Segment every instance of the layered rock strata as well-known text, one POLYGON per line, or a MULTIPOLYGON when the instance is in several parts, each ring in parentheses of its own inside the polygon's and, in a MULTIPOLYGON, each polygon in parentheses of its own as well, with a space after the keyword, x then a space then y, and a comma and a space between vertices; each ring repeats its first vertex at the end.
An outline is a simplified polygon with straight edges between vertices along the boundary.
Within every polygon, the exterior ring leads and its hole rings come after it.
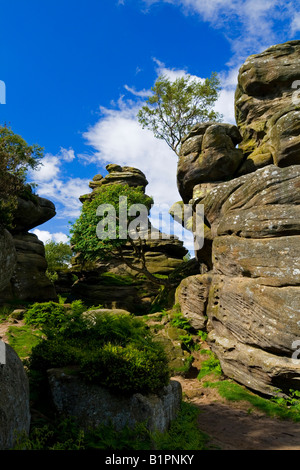
POLYGON ((13 227, 10 232, 4 231, 0 237, 1 255, 3 259, 0 270, 4 272, 4 279, 2 283, 0 282, 0 304, 11 300, 30 301, 40 301, 57 300, 55 288, 46 275, 47 263, 45 257, 45 252, 44 245, 30 230, 39 225, 54 217, 56 213, 54 204, 50 201, 38 196, 32 195, 31 199, 27 200, 20 198, 18 200, 18 205, 14 216, 13 227))
POLYGON ((236 105, 237 127, 216 124, 223 131, 218 134, 225 144, 216 146, 217 139, 211 140, 211 148, 203 145, 205 134, 214 126, 210 124, 196 126, 183 142, 178 167, 178 185, 184 202, 188 201, 196 208, 197 204, 204 204, 205 240, 203 249, 196 253, 200 261, 203 252, 207 259, 207 249, 211 258, 210 272, 183 281, 176 293, 185 315, 196 323, 203 324, 205 320, 211 346, 219 358, 224 374, 264 394, 275 395, 280 391, 284 393, 291 389, 300 389, 300 361, 297 357, 296 345, 300 337, 300 182, 300 132, 297 106, 293 101, 293 84, 297 77, 300 61, 300 41, 293 41, 282 45, 275 46, 260 54, 249 57, 240 70, 236 95, 236 105), (227 147, 228 138, 232 139, 232 146, 227 147), (229 149, 227 155, 223 148, 229 149), (216 165, 217 171, 212 171, 216 165))

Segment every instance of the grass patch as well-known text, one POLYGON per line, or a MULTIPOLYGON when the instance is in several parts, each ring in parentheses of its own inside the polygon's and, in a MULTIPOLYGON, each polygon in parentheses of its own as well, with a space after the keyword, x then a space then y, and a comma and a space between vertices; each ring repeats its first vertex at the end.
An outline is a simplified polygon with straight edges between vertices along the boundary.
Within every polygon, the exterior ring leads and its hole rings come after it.
POLYGON ((13 348, 21 359, 25 359, 31 354, 32 348, 36 346, 42 339, 42 331, 35 329, 32 326, 26 325, 24 326, 10 326, 7 333, 9 345, 13 348))
POLYGON ((215 383, 207 382, 206 386, 217 388, 220 396, 230 401, 246 401, 255 408, 263 412, 270 417, 276 417, 282 419, 288 419, 296 422, 300 422, 300 400, 294 397, 295 392, 291 391, 291 398, 264 398, 255 394, 243 387, 243 386, 225 379, 224 381, 216 382, 215 383))
POLYGON ((222 375, 222 371, 220 363, 218 359, 210 350, 203 349, 199 352, 202 354, 207 354, 209 357, 201 363, 201 368, 197 377, 199 381, 200 380, 202 379, 206 376, 212 374, 216 376, 220 376, 222 375))

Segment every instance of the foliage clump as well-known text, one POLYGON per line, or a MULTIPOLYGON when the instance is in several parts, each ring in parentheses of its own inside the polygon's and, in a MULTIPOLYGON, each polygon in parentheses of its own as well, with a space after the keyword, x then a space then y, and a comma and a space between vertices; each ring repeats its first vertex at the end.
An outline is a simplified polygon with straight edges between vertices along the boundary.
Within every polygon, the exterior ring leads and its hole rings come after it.
POLYGON ((57 242, 50 240, 45 243, 45 255, 47 263, 47 269, 46 273, 49 279, 53 281, 57 280, 58 276, 57 272, 62 270, 66 270, 70 265, 73 254, 72 250, 69 244, 61 242, 57 242))
POLYGON ((88 311, 83 315, 84 306, 81 301, 73 302, 70 309, 62 305, 51 302, 43 304, 36 304, 26 313, 26 321, 41 326, 47 337, 33 348, 28 363, 29 369, 43 374, 50 368, 71 366, 76 368, 80 376, 88 382, 102 385, 116 392, 154 392, 167 384, 169 380, 169 372, 165 352, 161 345, 154 341, 150 331, 143 320, 128 314, 118 314, 110 312, 104 312, 97 314, 88 311))
POLYGON ((147 100, 146 104, 138 111, 138 120, 142 127, 151 130, 156 138, 163 139, 174 152, 179 156, 179 150, 182 138, 189 132, 194 125, 200 122, 217 121, 221 119, 221 115, 216 112, 213 107, 218 97, 220 89, 220 82, 216 73, 212 73, 210 78, 204 80, 196 79, 189 75, 184 76, 172 81, 168 77, 163 75, 158 78, 152 88, 152 93, 147 100))
POLYGON ((135 218, 128 214, 129 207, 136 204, 145 206, 149 212, 153 199, 144 194, 142 187, 133 188, 128 185, 116 184, 104 186, 91 201, 85 201, 83 204, 81 214, 70 229, 71 237, 71 244, 74 251, 82 261, 94 261, 98 259, 106 260, 118 255, 122 256, 122 250, 127 241, 130 241, 128 231, 129 224, 135 218), (97 229, 100 225, 103 226, 103 234, 106 235, 101 238, 97 236, 97 229), (98 208, 107 206, 107 212, 99 215, 98 208), (128 223, 123 227, 121 214, 126 215, 128 223), (113 213, 108 213, 110 208, 113 213))

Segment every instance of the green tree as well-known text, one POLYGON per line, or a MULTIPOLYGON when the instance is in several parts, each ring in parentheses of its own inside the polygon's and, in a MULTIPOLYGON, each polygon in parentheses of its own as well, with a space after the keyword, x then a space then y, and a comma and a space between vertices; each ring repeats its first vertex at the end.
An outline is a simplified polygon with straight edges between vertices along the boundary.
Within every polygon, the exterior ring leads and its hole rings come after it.
POLYGON ((70 228, 72 248, 82 263, 100 260, 118 259, 137 272, 145 275, 148 279, 157 284, 168 285, 167 280, 157 278, 148 271, 144 253, 146 241, 142 234, 148 233, 148 216, 153 200, 150 196, 145 195, 141 187, 136 188, 120 184, 103 186, 100 191, 91 201, 87 200, 83 204, 80 216, 70 228), (139 235, 133 240, 131 231, 135 225, 137 221, 135 233, 139 235), (144 217, 139 220, 147 223, 138 223, 139 218, 144 207, 144 217), (134 215, 131 211, 132 207, 138 209, 134 215), (126 228, 123 223, 125 214, 127 221, 126 228), (103 210, 108 203, 107 210, 99 211, 100 206, 103 210), (103 237, 99 237, 99 226, 103 237))
POLYGON ((46 273, 49 279, 54 283, 58 278, 58 271, 62 270, 68 267, 70 263, 73 253, 71 248, 68 244, 60 242, 58 243, 50 240, 45 243, 45 255, 48 265, 46 273))
POLYGON ((58 243, 51 240, 45 243, 45 254, 48 265, 48 269, 51 273, 61 269, 66 268, 69 264, 73 255, 72 249, 69 244, 64 243, 60 242, 58 243))
POLYGON ((176 154, 179 155, 179 149, 182 138, 189 132, 194 125, 200 122, 215 121, 219 120, 223 117, 212 109, 218 97, 220 89, 220 82, 216 73, 212 73, 210 78, 201 81, 197 79, 193 79, 190 75, 185 76, 172 81, 165 76, 159 76, 152 88, 152 95, 147 99, 146 104, 139 111, 137 116, 139 122, 143 128, 147 128, 151 130, 156 138, 163 139, 176 154))
POLYGON ((0 127, 0 226, 8 227, 12 226, 13 214, 17 204, 17 197, 25 191, 31 194, 31 189, 30 185, 26 185, 26 178, 28 170, 37 168, 43 155, 43 149, 37 145, 28 145, 22 137, 16 134, 8 126, 4 125, 0 127))

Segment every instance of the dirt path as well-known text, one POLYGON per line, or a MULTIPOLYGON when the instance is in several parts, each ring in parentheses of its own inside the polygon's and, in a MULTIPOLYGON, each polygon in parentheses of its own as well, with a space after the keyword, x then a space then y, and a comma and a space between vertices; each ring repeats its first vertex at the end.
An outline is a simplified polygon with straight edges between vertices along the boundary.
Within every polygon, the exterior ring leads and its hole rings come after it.
POLYGON ((187 379, 180 377, 174 377, 181 383, 185 399, 198 407, 201 412, 199 416, 199 428, 211 437, 209 445, 212 449, 229 450, 300 450, 300 423, 295 423, 274 418, 270 418, 260 412, 252 410, 249 414, 250 403, 236 402, 229 402, 219 396, 215 389, 203 388, 197 379, 187 379))

